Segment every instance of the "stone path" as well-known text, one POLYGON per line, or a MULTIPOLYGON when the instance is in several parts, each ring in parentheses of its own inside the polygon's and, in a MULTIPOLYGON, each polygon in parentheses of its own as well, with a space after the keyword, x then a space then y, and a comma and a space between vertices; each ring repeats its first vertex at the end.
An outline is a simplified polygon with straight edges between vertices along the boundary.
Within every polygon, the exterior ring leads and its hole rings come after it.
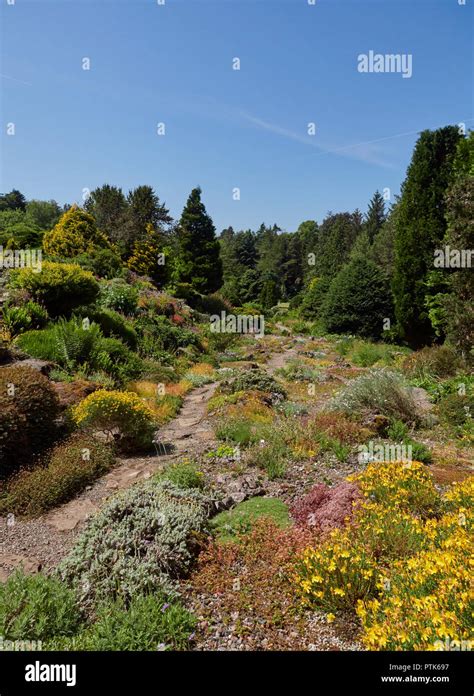
MULTIPOLYGON (((156 454, 142 457, 122 458, 114 469, 91 485, 76 498, 34 520, 16 520, 14 525, 7 525, 6 518, 0 518, 0 581, 4 581, 15 568, 23 566, 26 572, 35 572, 43 567, 53 567, 66 554, 83 525, 89 518, 98 512, 106 500, 116 492, 130 487, 139 481, 145 480, 171 462, 183 457, 198 455, 216 444, 213 431, 207 420, 207 404, 218 386, 217 381, 195 389, 185 396, 178 416, 163 426, 157 433, 155 440, 156 454)), ((273 354, 264 367, 271 373, 284 366, 288 359, 297 356, 295 349, 287 348, 282 352, 273 354)))

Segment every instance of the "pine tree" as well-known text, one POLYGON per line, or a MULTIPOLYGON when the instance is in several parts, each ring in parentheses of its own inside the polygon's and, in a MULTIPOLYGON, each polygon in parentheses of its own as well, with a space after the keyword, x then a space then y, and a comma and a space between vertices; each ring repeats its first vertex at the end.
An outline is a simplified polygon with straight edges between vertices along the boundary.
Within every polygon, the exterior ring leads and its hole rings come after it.
POLYGON ((380 231, 386 219, 385 206, 385 201, 379 191, 377 190, 371 199, 365 221, 365 229, 368 238, 369 244, 372 244, 380 231))
POLYGON ((178 256, 176 267, 176 280, 183 283, 190 283, 195 290, 205 294, 212 293, 222 286, 223 278, 222 262, 220 258, 220 247, 215 235, 215 227, 201 200, 201 190, 199 187, 192 190, 182 214, 177 230, 178 256))
POLYGON ((453 162, 460 136, 457 126, 449 126, 438 130, 422 132, 417 142, 402 190, 396 221, 395 254, 394 276, 392 285, 395 303, 395 313, 399 338, 415 348, 431 343, 435 335, 428 313, 426 281, 429 271, 433 269, 434 250, 440 247, 446 231, 446 219, 445 192, 451 181, 453 162))
POLYGON ((331 283, 321 309, 321 316, 326 328, 329 332, 342 333, 354 333, 369 338, 379 338, 384 328, 384 321, 392 316, 392 306, 390 289, 387 279, 381 270, 371 261, 359 254, 354 256, 348 264, 344 266, 334 278, 331 283))

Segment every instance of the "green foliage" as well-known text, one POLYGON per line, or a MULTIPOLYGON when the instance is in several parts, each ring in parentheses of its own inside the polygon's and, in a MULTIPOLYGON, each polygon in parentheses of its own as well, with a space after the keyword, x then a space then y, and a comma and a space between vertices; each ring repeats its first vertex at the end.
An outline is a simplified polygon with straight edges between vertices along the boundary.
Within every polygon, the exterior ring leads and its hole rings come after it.
POLYGON ((188 489, 203 489, 205 484, 203 473, 197 469, 196 465, 189 461, 186 460, 169 466, 158 476, 167 480, 168 480, 178 488, 185 490, 188 489))
POLYGON ((233 308, 231 306, 220 294, 215 293, 201 296, 196 304, 196 309, 202 313, 212 315, 219 314, 223 311, 228 312, 233 308))
POLYGON ((383 369, 378 370, 371 370, 352 381, 337 394, 331 401, 331 408, 350 414, 380 414, 400 420, 406 423, 420 423, 421 415, 418 410, 410 388, 399 374, 383 369))
MULTIPOLYGON (((452 249, 460 251, 472 250, 474 210, 474 131, 471 131, 468 137, 460 140, 454 163, 454 172, 453 181, 446 195, 446 209, 447 231, 443 243, 452 249)), ((441 271, 445 274, 447 287, 439 300, 443 310, 443 325, 447 338, 466 359, 472 362, 474 358, 474 311, 472 299, 474 295, 474 275, 470 266, 441 271)))
POLYGON ((322 224, 319 231, 316 248, 311 250, 314 254, 315 263, 312 267, 317 277, 324 276, 333 279, 348 260, 350 252, 356 239, 362 230, 362 216, 358 210, 353 213, 345 213, 329 214, 322 224))
POLYGON ((409 376, 416 379, 435 377, 441 378, 453 376, 463 366, 463 362, 453 347, 446 344, 441 346, 426 347, 419 351, 413 353, 404 360, 403 367, 404 372, 409 376))
POLYGON ((69 636, 74 634, 81 624, 81 616, 77 606, 74 593, 58 580, 40 574, 28 576, 21 572, 17 571, 4 583, 0 583, 0 634, 4 640, 14 640, 45 641, 56 636, 69 636))
POLYGON ((211 528, 214 532, 220 541, 236 540, 239 535, 250 531, 255 521, 263 517, 271 519, 279 528, 284 528, 290 526, 290 520, 287 505, 281 500, 277 498, 256 497, 238 504, 232 510, 221 512, 212 519, 211 528))
POLYGON ((190 636, 196 622, 193 616, 177 601, 170 601, 160 594, 135 597, 128 606, 119 600, 102 604, 98 609, 96 621, 82 632, 71 638, 48 641, 46 650, 100 651, 145 651, 168 650, 185 650, 189 645, 190 636))
POLYGON ((277 370, 277 374, 292 382, 317 381, 320 375, 320 370, 310 366, 299 360, 291 360, 284 367, 277 370))
POLYGON ((474 395, 472 391, 465 394, 454 393, 447 396, 440 400, 438 407, 441 420, 445 423, 451 426, 463 426, 467 423, 471 422, 474 417, 474 395))
POLYGON ((409 430, 407 425, 403 421, 393 418, 392 417, 390 425, 387 431, 387 437, 391 440, 398 442, 404 441, 407 438, 409 430))
POLYGON ((194 347, 198 349, 200 345, 199 335, 189 330, 174 325, 165 317, 150 313, 150 314, 138 317, 135 323, 135 327, 139 337, 139 350, 142 355, 160 360, 162 357, 163 352, 174 352, 179 348, 187 348, 194 347))
POLYGON ((406 439, 403 444, 411 446, 411 452, 413 461, 417 461, 426 464, 430 464, 433 458, 432 453, 428 447, 422 443, 410 439, 406 439))
POLYGON ((73 264, 65 264, 43 261, 41 273, 36 273, 31 267, 11 270, 9 282, 12 287, 26 290, 34 299, 45 307, 51 317, 69 315, 74 308, 80 305, 92 303, 97 297, 99 290, 99 285, 91 273, 82 269, 78 266, 73 264))
POLYGON ((177 229, 178 251, 178 256, 176 268, 176 281, 190 283, 195 290, 205 294, 215 292, 222 284, 222 266, 219 243, 215 237, 215 228, 201 200, 201 188, 195 188, 191 193, 184 209, 177 229))
POLYGON ((28 301, 23 306, 17 306, 5 304, 2 308, 2 320, 9 333, 10 339, 30 329, 40 329, 44 327, 48 320, 48 315, 45 309, 40 305, 32 301, 28 301))
POLYGON ((264 425, 253 422, 245 417, 234 417, 232 418, 224 417, 217 423, 215 432, 218 439, 228 442, 233 442, 245 447, 250 444, 257 443, 262 438, 263 432, 267 430, 264 425))
POLYGON ((100 306, 120 312, 126 315, 134 315, 137 308, 139 294, 137 288, 127 283, 121 279, 113 279, 109 281, 102 281, 100 284, 100 292, 98 302, 100 306))
POLYGON ((312 277, 309 281, 303 295, 300 307, 300 312, 303 318, 308 319, 314 319, 319 316, 323 302, 330 285, 330 279, 327 277, 312 277))
POLYGON ((363 341, 355 341, 349 355, 351 361, 358 366, 363 367, 371 367, 377 363, 381 363, 386 365, 392 363, 396 354, 402 354, 406 352, 406 348, 380 343, 374 343, 363 341))
POLYGON ((84 269, 93 273, 93 275, 103 279, 111 279, 121 277, 127 272, 123 265, 120 257, 116 252, 111 249, 105 248, 96 248, 88 253, 81 254, 73 258, 73 261, 84 269))
POLYGON ((117 383, 121 383, 128 379, 136 378, 140 375, 143 367, 141 359, 117 338, 104 338, 100 328, 96 323, 83 323, 78 317, 70 320, 60 319, 53 325, 41 331, 29 331, 21 335, 15 340, 20 349, 35 358, 52 361, 71 372, 83 368, 87 374, 97 370, 104 372, 113 378, 117 383))
POLYGON ((62 216, 53 229, 45 234, 43 240, 43 246, 46 253, 52 257, 72 258, 82 253, 89 253, 100 247, 106 248, 108 244, 107 238, 98 230, 94 218, 86 212, 74 205, 66 212, 62 216))
POLYGON ((264 471, 270 480, 281 478, 285 475, 287 464, 292 455, 291 451, 282 434, 278 428, 267 428, 261 431, 262 439, 247 452, 246 463, 250 466, 254 466, 264 471))
POLYGON ((0 211, 11 210, 18 210, 25 211, 26 207, 26 200, 24 195, 18 190, 12 188, 12 191, 8 193, 0 195, 0 211))
POLYGON ((12 512, 19 515, 36 516, 69 500, 84 490, 85 487, 112 468, 114 461, 114 454, 109 445, 99 442, 89 435, 76 433, 54 448, 46 458, 45 466, 40 466, 32 470, 21 471, 18 475, 8 481, 7 488, 4 497, 0 501, 0 510, 6 513, 12 512))
POLYGON ((124 230, 127 220, 127 201, 121 189, 107 184, 93 190, 88 197, 84 206, 87 212, 93 216, 99 229, 103 231, 112 242, 122 242, 124 230))
POLYGON ((50 329, 54 336, 55 342, 55 354, 53 360, 67 369, 72 370, 76 367, 83 364, 88 363, 92 365, 96 362, 99 348, 99 344, 102 338, 100 327, 94 323, 85 325, 78 320, 72 319, 68 321, 64 319, 61 319, 50 329))
POLYGON ((87 318, 91 321, 99 325, 105 337, 115 337, 120 339, 134 351, 137 347, 137 334, 131 321, 127 320, 123 315, 111 309, 105 308, 101 308, 93 305, 86 307, 80 307, 76 309, 74 313, 82 318, 87 318))
POLYGON ((143 364, 141 359, 117 338, 109 337, 111 338, 102 338, 99 342, 97 348, 97 353, 94 357, 92 367, 102 371, 111 376, 120 384, 130 379, 136 378, 140 376, 143 368, 143 364))
POLYGON ((52 200, 48 201, 34 200, 29 200, 26 205, 26 219, 43 230, 51 230, 58 222, 61 215, 61 210, 56 201, 52 200))
POLYGON ((58 570, 61 577, 80 592, 82 605, 89 606, 99 600, 122 598, 126 603, 138 595, 161 591, 172 594, 176 592, 175 580, 189 571, 199 549, 199 533, 205 530, 210 509, 210 500, 197 489, 182 491, 168 481, 153 481, 138 485, 111 499, 93 519, 78 539, 70 554, 61 564, 58 570))
POLYGON ((384 320, 390 318, 392 310, 389 289, 385 277, 373 262, 362 256, 356 256, 345 266, 339 272, 332 281, 321 309, 321 317, 328 331, 338 333, 354 333, 362 336, 375 338, 380 337, 384 329, 384 320))
POLYGON ((0 371, 0 476, 10 473, 20 466, 20 464, 50 444, 56 433, 55 421, 59 414, 59 402, 55 391, 47 378, 32 368, 22 366, 18 365, 3 367, 0 371))
POLYGON ((219 389, 222 394, 231 394, 240 391, 257 390, 274 395, 277 401, 286 398, 286 392, 283 386, 276 381, 273 377, 263 370, 259 369, 255 369, 242 372, 233 379, 222 381, 219 389))
POLYGON ((365 231, 367 235, 370 246, 372 244, 379 233, 386 219, 385 206, 385 202, 383 196, 377 190, 370 202, 364 226, 365 231))
POLYGON ((401 338, 413 347, 420 347, 431 342, 434 336, 426 305, 426 283, 428 271, 433 268, 433 254, 435 249, 440 247, 446 231, 446 220, 445 193, 451 181, 453 162, 460 136, 458 126, 449 126, 435 131, 423 131, 417 142, 402 190, 396 221, 395 260, 393 287, 396 319, 401 338))

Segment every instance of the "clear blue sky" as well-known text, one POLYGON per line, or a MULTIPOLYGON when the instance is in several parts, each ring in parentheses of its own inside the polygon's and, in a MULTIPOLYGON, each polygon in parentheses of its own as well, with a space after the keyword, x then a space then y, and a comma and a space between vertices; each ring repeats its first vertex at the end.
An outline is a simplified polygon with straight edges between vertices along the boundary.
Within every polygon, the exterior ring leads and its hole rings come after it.
POLYGON ((191 189, 198 184, 203 188, 203 200, 219 231, 230 224, 236 229, 274 223, 291 232, 305 219, 321 220, 328 211, 365 209, 374 189, 387 187, 398 193, 419 130, 462 122, 472 127, 472 0, 462 7, 457 0, 317 0, 313 7, 304 0, 167 0, 163 7, 154 0, 18 0, 10 7, 2 0, 2 191, 18 188, 29 198, 56 199, 59 203, 81 201, 82 190, 110 182, 127 190, 139 184, 151 184, 177 218, 191 189), (413 54, 413 77, 405 79, 399 74, 360 74, 357 69, 357 55, 370 52, 413 54), (17 134, 7 137, 4 124, 14 121, 17 134), (156 136, 156 123, 166 123, 166 136, 156 136), (316 136, 307 136, 307 123, 316 122, 316 136), (234 56, 241 58, 241 71, 231 70, 234 56), (233 187, 241 188, 241 201, 232 200, 233 187), (90 58, 91 70, 82 70, 82 58, 90 58))

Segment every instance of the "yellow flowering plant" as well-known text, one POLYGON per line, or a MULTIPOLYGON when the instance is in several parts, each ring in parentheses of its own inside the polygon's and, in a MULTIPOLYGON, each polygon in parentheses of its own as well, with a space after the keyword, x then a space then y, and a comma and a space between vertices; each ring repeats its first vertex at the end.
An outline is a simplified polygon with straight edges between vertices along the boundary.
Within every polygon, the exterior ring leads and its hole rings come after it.
POLYGON ((460 641, 474 638, 472 631, 473 594, 472 583, 473 562, 469 558, 472 540, 466 530, 458 528, 457 532, 442 542, 440 548, 425 551, 407 560, 397 561, 391 568, 389 578, 379 581, 379 597, 368 601, 358 601, 357 612, 363 627, 362 641, 367 649, 374 650, 380 649, 393 650, 435 650, 440 641, 453 640, 460 641))
POLYGON ((425 467, 417 462, 408 468, 401 463, 370 464, 363 473, 349 478, 358 483, 366 499, 355 511, 351 523, 343 529, 337 529, 318 547, 306 549, 300 556, 295 567, 295 583, 305 605, 323 609, 332 620, 338 610, 356 610, 362 626, 361 640, 368 650, 424 650, 443 649, 447 641, 468 641, 474 638, 472 631, 473 602, 472 583, 472 545, 474 477, 455 484, 443 495, 437 492, 425 467))
POLYGON ((417 515, 430 516, 438 512, 441 500, 430 473, 425 465, 419 462, 414 461, 410 462, 371 462, 362 473, 350 476, 349 480, 357 483, 364 495, 374 501, 384 505, 400 508, 417 515))
POLYGON ((98 390, 87 397, 72 409, 72 418, 79 427, 88 427, 99 431, 103 431, 111 437, 119 434, 121 445, 125 448, 142 447, 151 445, 152 435, 156 426, 155 414, 142 400, 137 394, 129 392, 98 390))

